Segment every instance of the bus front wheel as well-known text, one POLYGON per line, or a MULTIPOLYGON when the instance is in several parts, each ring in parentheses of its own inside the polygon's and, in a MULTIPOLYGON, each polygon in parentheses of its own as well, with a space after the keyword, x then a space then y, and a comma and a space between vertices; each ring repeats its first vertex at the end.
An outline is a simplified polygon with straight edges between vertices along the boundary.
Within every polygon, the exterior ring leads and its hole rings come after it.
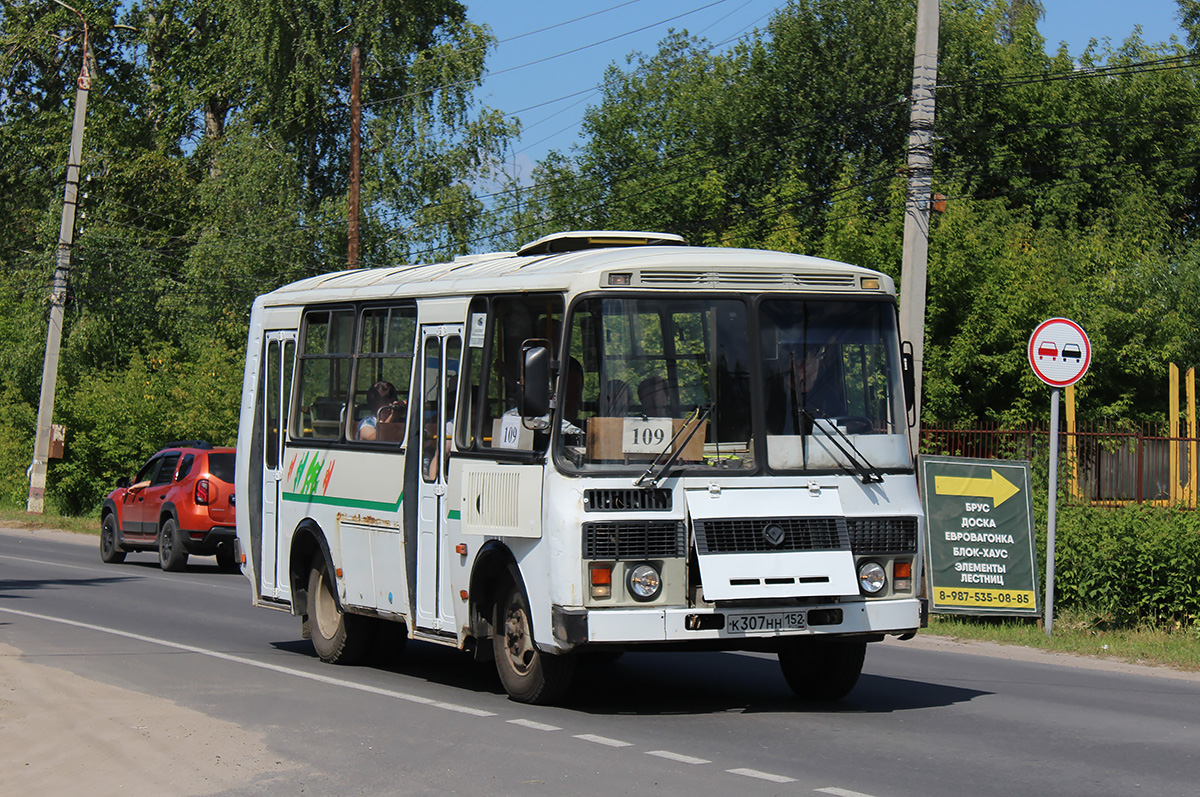
POLYGON ((538 650, 534 641, 531 616, 528 600, 522 587, 509 577, 499 592, 493 636, 493 651, 499 677, 511 700, 524 703, 544 705, 556 702, 568 692, 576 661, 572 655, 553 655, 538 650))
POLYGON ((317 557, 310 572, 307 591, 307 611, 312 643, 321 661, 336 664, 353 664, 361 662, 370 648, 372 623, 370 618, 349 614, 343 611, 333 592, 334 587, 324 557, 317 557))
POLYGON ((866 642, 844 640, 800 637, 787 640, 779 651, 778 658, 786 681, 797 696, 804 700, 816 702, 827 702, 839 700, 847 695, 855 686, 860 676, 865 657, 866 642))

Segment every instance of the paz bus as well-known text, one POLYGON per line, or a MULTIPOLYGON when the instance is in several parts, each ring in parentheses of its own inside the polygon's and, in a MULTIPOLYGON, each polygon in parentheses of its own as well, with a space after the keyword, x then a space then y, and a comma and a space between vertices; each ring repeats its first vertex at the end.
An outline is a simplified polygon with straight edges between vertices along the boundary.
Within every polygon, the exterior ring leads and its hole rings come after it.
POLYGON ((546 236, 512 252, 469 255, 444 263, 352 270, 305 279, 258 297, 253 304, 241 403, 236 472, 238 557, 256 605, 291 612, 326 663, 359 662, 384 640, 420 640, 464 649, 495 665, 510 698, 534 704, 561 700, 580 656, 610 657, 631 650, 752 650, 776 653, 787 683, 802 699, 839 700, 857 684, 867 644, 891 635, 910 638, 928 617, 919 582, 924 522, 907 434, 912 371, 901 351, 893 280, 882 273, 828 260, 771 251, 688 246, 678 235, 645 232, 579 231, 546 236))

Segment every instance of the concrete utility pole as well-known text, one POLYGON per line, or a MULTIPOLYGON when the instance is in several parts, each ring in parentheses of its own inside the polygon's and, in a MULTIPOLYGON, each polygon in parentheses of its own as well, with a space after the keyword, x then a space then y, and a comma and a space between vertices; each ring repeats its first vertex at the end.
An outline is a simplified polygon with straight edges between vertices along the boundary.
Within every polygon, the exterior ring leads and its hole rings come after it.
POLYGON ((348 207, 349 223, 348 234, 349 240, 348 267, 354 269, 359 267, 360 176, 361 151, 360 146, 361 108, 361 59, 360 48, 357 44, 352 48, 351 61, 351 117, 350 140, 350 174, 348 207))
POLYGON ((85 18, 76 10, 56 0, 55 2, 78 15, 83 24, 83 53, 81 70, 77 82, 77 91, 58 248, 51 297, 51 302, 33 459, 29 472, 30 484, 26 512, 41 514, 44 509, 44 500, 60 347, 76 210, 82 145, 87 100, 90 84, 88 65, 88 28, 85 18))
POLYGON ((900 295, 900 338, 911 345, 915 383, 915 402, 916 421, 910 432, 910 447, 915 454, 919 447, 926 293, 926 275, 930 208, 932 200, 932 150, 938 54, 939 0, 918 0, 907 167, 908 181, 905 217, 900 295))

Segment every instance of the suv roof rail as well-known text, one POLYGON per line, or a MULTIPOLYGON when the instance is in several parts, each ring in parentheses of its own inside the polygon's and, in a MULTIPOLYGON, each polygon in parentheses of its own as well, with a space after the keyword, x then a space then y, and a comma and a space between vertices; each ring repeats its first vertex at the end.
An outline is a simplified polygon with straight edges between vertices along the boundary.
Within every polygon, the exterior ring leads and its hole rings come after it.
POLYGON ((209 449, 215 448, 212 444, 208 442, 199 440, 181 440, 167 443, 163 448, 186 448, 209 449))

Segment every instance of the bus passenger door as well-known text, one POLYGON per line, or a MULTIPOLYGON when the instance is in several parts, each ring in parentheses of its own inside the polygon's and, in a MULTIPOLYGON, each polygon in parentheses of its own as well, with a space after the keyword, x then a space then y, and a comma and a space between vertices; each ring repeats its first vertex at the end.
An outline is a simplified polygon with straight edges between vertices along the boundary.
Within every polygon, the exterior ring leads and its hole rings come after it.
POLYGON ((416 627, 441 633, 454 632, 453 604, 449 596, 450 586, 448 568, 452 558, 446 547, 446 518, 448 503, 446 484, 447 460, 453 436, 455 400, 461 354, 462 325, 435 325, 421 327, 421 433, 417 555, 417 594, 416 627))
POLYGON ((295 331, 266 332, 265 340, 263 393, 262 490, 262 557, 256 568, 260 578, 261 595, 272 597, 287 597, 288 587, 286 576, 286 551, 281 550, 282 543, 278 509, 284 476, 284 443, 287 427, 296 340, 295 331))

